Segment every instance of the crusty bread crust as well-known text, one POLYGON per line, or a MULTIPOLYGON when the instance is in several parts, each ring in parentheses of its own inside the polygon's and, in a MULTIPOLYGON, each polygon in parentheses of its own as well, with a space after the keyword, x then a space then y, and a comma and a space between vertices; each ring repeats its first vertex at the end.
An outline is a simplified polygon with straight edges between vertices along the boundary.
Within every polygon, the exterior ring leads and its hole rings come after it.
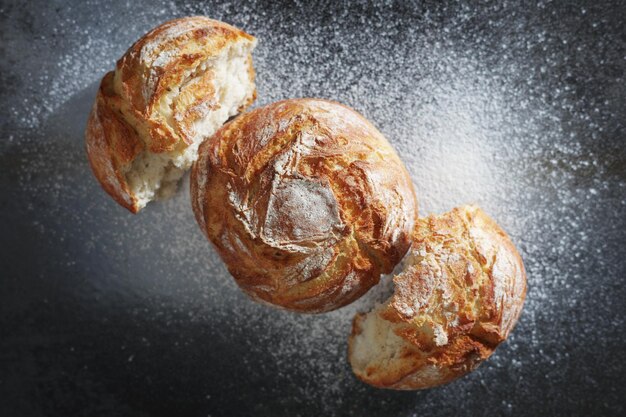
MULTIPOLYGON (((121 205, 136 214, 141 208, 136 197, 130 189, 124 174, 134 159, 144 150, 154 153, 161 153, 178 150, 192 143, 193 131, 190 126, 202 116, 202 112, 220 104, 211 102, 215 95, 211 93, 211 71, 206 71, 198 81, 189 86, 189 78, 201 65, 222 52, 230 45, 240 42, 256 43, 254 37, 228 24, 200 16, 177 19, 162 24, 145 35, 134 44, 117 63, 115 71, 107 73, 102 81, 91 113, 89 117, 85 135, 87 152, 93 172, 105 191, 121 205), (175 101, 170 103, 168 95, 175 90, 180 92, 175 101)), ((252 103, 257 95, 255 91, 241 106, 241 111, 252 103)), ((251 55, 248 59, 248 71, 253 82, 254 74, 251 55)))
POLYGON ((353 301, 378 282, 381 273, 389 273, 400 260, 410 245, 410 235, 417 213, 417 204, 410 177, 400 159, 381 133, 358 113, 337 103, 314 99, 295 99, 280 102, 243 114, 220 129, 213 137, 202 144, 191 174, 192 204, 199 226, 216 248, 240 287, 254 299, 290 310, 304 312, 322 312, 335 309, 353 301))
POLYGON ((93 172, 103 189, 121 205, 135 214, 138 210, 136 198, 131 194, 122 169, 129 165, 142 150, 144 146, 137 133, 116 110, 114 104, 118 100, 113 89, 112 81, 114 76, 114 72, 108 72, 101 82, 97 96, 88 120, 86 132, 86 149, 89 161, 93 172))
POLYGON ((385 363, 373 361, 364 364, 357 354, 357 349, 377 349, 373 346, 356 346, 363 341, 358 339, 363 331, 367 314, 359 314, 355 317, 350 338, 349 357, 356 376, 368 384, 383 388, 410 390, 427 388, 447 383, 471 371, 492 354, 498 344, 505 340, 517 321, 522 309, 526 291, 526 280, 524 267, 518 252, 505 232, 478 207, 464 206, 439 216, 432 216, 418 220, 413 239, 413 244, 406 258, 403 272, 394 277, 395 291, 390 300, 378 310, 368 314, 378 314, 384 326, 402 339, 402 347, 385 363))

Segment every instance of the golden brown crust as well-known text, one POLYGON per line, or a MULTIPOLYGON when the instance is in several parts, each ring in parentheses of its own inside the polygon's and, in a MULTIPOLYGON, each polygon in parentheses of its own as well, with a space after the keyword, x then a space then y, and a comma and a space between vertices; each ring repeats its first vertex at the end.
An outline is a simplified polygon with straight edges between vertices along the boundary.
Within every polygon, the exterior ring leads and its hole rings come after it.
POLYGON ((144 145, 133 128, 116 112, 113 103, 115 96, 112 86, 113 72, 108 72, 102 81, 88 121, 85 137, 86 141, 86 149, 91 168, 104 190, 120 204, 135 214, 138 210, 137 201, 130 191, 126 182, 123 171, 143 149, 144 145))
POLYGON ((526 280, 524 266, 516 249, 504 231, 478 207, 464 206, 442 215, 420 219, 416 226, 413 244, 407 256, 403 272, 394 278, 395 289, 393 297, 377 314, 406 342, 395 360, 383 367, 378 363, 372 363, 362 369, 357 369, 353 351, 356 337, 362 333, 365 314, 355 317, 350 342, 350 357, 357 376, 369 384, 383 388, 402 389, 421 389, 447 383, 471 371, 492 354, 497 346, 506 339, 521 313, 526 291, 526 280))
POLYGON ((310 312, 329 311, 353 301, 378 282, 380 274, 390 272, 409 247, 417 206, 411 180, 402 163, 382 134, 356 112, 337 103, 311 98, 278 102, 242 115, 226 125, 201 146, 198 159, 192 168, 191 187, 193 208, 200 227, 216 247, 240 287, 254 299, 295 311, 310 312))
MULTIPOLYGON (((118 62, 115 70, 104 77, 88 122, 86 137, 87 151, 93 172, 104 189, 120 204, 135 214, 140 208, 128 185, 124 173, 137 155, 144 150, 155 153, 162 153, 181 149, 192 143, 194 132, 191 125, 206 112, 219 105, 212 83, 213 75, 211 70, 202 67, 203 63, 218 55, 228 46, 238 42, 256 43, 254 37, 228 24, 200 16, 172 20, 161 25, 146 34, 133 45, 118 62), (179 92, 171 102, 171 91, 179 92)), ((248 70, 252 80, 255 78, 251 54, 248 58, 248 70)), ((256 96, 256 92, 240 107, 241 111, 253 102, 256 96)))
MULTIPOLYGON (((147 147, 152 152, 159 153, 175 149, 181 139, 187 143, 191 143, 191 137, 175 127, 176 116, 171 122, 159 112, 159 107, 164 105, 163 98, 174 88, 181 88, 180 96, 184 96, 187 89, 196 90, 196 86, 185 86, 185 80, 189 78, 189 73, 197 69, 199 63, 218 55, 226 46, 242 40, 255 41, 252 36, 228 24, 201 16, 194 16, 169 21, 153 29, 136 42, 116 64, 115 89, 129 105, 128 112, 138 119, 146 121, 149 133, 147 147)), ((202 94, 189 107, 199 106, 202 100, 213 99, 209 94, 202 94)), ((210 77, 211 73, 207 71, 206 75, 210 77)))

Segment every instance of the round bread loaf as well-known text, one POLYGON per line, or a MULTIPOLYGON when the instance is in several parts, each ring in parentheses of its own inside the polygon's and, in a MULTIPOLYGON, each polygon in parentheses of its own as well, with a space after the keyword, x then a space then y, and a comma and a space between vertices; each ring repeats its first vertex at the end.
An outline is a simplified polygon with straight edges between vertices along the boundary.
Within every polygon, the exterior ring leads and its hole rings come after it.
POLYGON ((419 220, 414 234, 412 246, 404 262, 403 271, 393 279, 395 287, 393 297, 370 312, 355 316, 349 344, 349 359, 356 376, 365 382, 378 387, 407 390, 428 388, 449 382, 471 371, 492 354, 498 344, 504 341, 516 323, 522 309, 526 291, 525 270, 519 254, 504 231, 478 207, 464 206, 440 216, 432 216, 419 220))
POLYGON ((171 197, 179 180, 196 158, 199 144, 214 133, 226 120, 252 103, 255 97, 254 75, 251 52, 257 42, 253 37, 225 23, 198 16, 169 21, 152 30, 136 42, 117 63, 115 71, 107 73, 101 83, 86 129, 86 147, 92 170, 105 191, 134 214, 153 199, 171 197))
POLYGON ((227 124, 202 145, 191 175, 192 204, 199 226, 214 245, 238 284, 253 299, 294 311, 321 312, 332 310, 352 302, 379 281, 381 273, 389 273, 405 254, 410 245, 410 236, 417 214, 417 204, 411 180, 403 164, 389 143, 378 130, 358 113, 338 103, 315 99, 295 99, 278 102, 242 115, 227 124))

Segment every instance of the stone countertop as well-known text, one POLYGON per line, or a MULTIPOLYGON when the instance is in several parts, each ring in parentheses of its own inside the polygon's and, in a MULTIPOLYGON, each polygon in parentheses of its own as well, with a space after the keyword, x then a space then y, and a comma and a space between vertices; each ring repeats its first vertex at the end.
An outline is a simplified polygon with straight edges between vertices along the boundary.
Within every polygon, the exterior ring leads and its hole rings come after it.
POLYGON ((401 2, 385 5, 339 2, 257 2, 199 3, 188 1, 2 1, 0 7, 0 372, 0 416, 272 416, 619 415, 626 412, 626 352, 624 331, 626 304, 626 10, 624 2, 498 2, 476 5, 465 2, 401 2), (96 184, 84 154, 83 131, 99 80, 138 36, 167 19, 201 13, 239 26, 260 39, 254 56, 258 77, 258 106, 285 98, 310 96, 334 99, 355 108, 381 129, 402 156, 415 182, 421 214, 438 213, 464 203, 478 203, 508 231, 519 248, 527 268, 529 288, 524 313, 508 341, 475 372, 445 387, 419 392, 391 392, 368 387, 354 379, 345 356, 352 314, 374 302, 378 289, 352 305, 332 313, 310 316, 279 311, 250 302, 239 290, 196 225, 190 207, 187 179, 174 199, 151 204, 136 217, 116 205, 96 184))

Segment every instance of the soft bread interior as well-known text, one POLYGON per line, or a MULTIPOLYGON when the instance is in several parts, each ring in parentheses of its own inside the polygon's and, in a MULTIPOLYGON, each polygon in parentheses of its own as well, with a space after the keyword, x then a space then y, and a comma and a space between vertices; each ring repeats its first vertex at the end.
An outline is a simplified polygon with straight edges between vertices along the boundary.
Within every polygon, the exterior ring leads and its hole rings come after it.
POLYGON ((374 372, 378 369, 384 370, 396 366, 394 363, 405 349, 411 349, 411 345, 404 339, 395 333, 395 325, 381 317, 381 313, 385 308, 386 304, 379 304, 371 311, 362 315, 358 320, 359 331, 353 338, 351 342, 351 351, 350 360, 355 373, 366 376, 374 372))
MULTIPOLYGON (((388 303, 386 303, 376 306, 373 310, 358 317, 357 322, 358 329, 351 338, 350 362, 354 373, 363 380, 375 386, 398 389, 415 389, 438 385, 442 383, 444 375, 437 365, 433 363, 429 363, 428 354, 397 334, 401 332, 401 325, 384 319, 383 315, 388 303)), ((430 333, 432 338, 432 328, 423 325, 416 331, 423 334, 430 333)))
MULTIPOLYGON (((385 313, 393 309, 390 305, 394 299, 393 294, 398 290, 394 281, 390 279, 385 290, 387 297, 382 303, 378 303, 369 311, 360 315, 355 321, 356 331, 352 334, 350 359, 353 371, 363 379, 385 381, 389 383, 395 383, 414 370, 415 366, 424 359, 426 354, 413 344, 399 335, 406 331, 406 324, 398 323, 385 319, 385 313)), ((448 341, 446 333, 441 326, 432 321, 432 317, 427 317, 428 311, 417 315, 411 326, 414 333, 419 335, 420 340, 433 346, 445 345, 448 341)), ((406 273, 412 273, 412 268, 421 263, 434 261, 427 256, 410 250, 395 271, 396 278, 406 273)), ((437 375, 438 371, 432 367, 424 367, 415 377, 426 379, 437 375)))
MULTIPOLYGON (((226 49, 223 53, 216 57, 201 63, 195 70, 189 72, 183 85, 191 83, 207 71, 214 72, 213 85, 218 106, 208 111, 204 116, 193 122, 193 132, 192 143, 188 145, 181 141, 177 149, 164 153, 155 153, 145 150, 126 169, 125 176, 132 195, 136 197, 140 209, 152 200, 169 198, 175 192, 178 182, 197 158, 198 148, 201 142, 212 135, 231 117, 237 114, 239 110, 254 94, 255 86, 249 70, 249 55, 255 44, 248 42, 239 42, 226 49)), ((180 87, 165 95, 159 110, 169 124, 173 126, 173 115, 172 103, 180 92, 180 87)))
POLYGON ((399 330, 399 326, 385 319, 381 315, 388 307, 392 300, 395 289, 392 277, 402 273, 411 265, 415 263, 417 255, 409 250, 402 262, 397 265, 391 276, 384 277, 376 288, 375 301, 372 308, 367 313, 361 313, 355 321, 358 331, 352 336, 350 359, 354 372, 358 375, 365 376, 376 373, 378 369, 385 370, 392 366, 398 366, 394 363, 404 350, 412 348, 409 342, 397 335, 395 331, 399 330))

